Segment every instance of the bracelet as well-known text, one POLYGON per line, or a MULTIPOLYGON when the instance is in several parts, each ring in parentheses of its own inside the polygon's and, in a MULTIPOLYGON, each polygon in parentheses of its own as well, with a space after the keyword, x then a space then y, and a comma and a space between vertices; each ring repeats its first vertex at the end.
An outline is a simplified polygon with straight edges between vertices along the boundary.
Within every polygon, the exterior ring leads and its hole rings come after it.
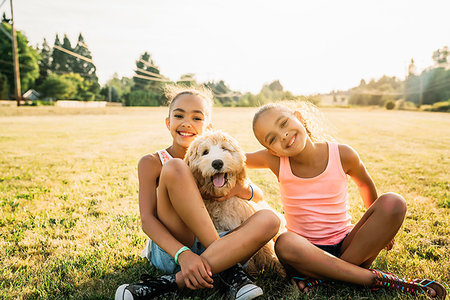
POLYGON ((251 184, 249 184, 249 186, 251 190, 251 196, 248 200, 248 201, 252 200, 253 196, 254 196, 254 192, 253 188, 251 184))
POLYGON ((179 255, 183 252, 186 251, 190 250, 188 251, 192 250, 191 249, 185 246, 184 246, 180 248, 177 252, 174 257, 174 260, 177 265, 179 265, 178 260, 179 255))

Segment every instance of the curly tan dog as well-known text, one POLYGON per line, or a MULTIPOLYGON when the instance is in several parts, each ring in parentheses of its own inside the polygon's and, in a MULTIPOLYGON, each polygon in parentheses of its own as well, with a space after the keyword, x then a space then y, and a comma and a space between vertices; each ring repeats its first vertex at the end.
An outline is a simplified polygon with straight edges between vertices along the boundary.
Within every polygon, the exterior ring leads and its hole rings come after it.
MULTIPOLYGON (((264 200, 257 203, 239 198, 235 196, 220 202, 213 199, 227 195, 237 182, 243 183, 248 180, 245 167, 245 154, 234 139, 226 133, 219 131, 208 131, 194 140, 190 146, 186 154, 185 159, 193 174, 208 211, 215 226, 218 231, 227 231, 232 230, 240 225, 257 210, 266 209, 270 209, 276 213, 281 219, 281 224, 285 224, 284 216, 274 211, 264 200)), ((271 241, 260 249, 251 259, 247 268, 247 272, 255 274, 265 269, 271 269, 283 276, 285 275, 284 270, 276 257, 273 246, 274 243, 271 241)))

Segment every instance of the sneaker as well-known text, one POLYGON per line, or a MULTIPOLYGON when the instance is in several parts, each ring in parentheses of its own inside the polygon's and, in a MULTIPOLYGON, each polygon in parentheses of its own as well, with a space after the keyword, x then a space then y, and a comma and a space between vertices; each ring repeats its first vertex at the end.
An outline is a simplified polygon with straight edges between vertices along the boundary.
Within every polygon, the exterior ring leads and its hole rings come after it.
POLYGON ((166 295, 177 292, 178 288, 175 282, 175 274, 171 275, 165 275, 157 278, 150 276, 144 273, 141 278, 142 282, 133 284, 124 284, 120 286, 116 291, 115 300, 123 300, 150 299, 166 295))
POLYGON ((246 300, 253 299, 263 294, 262 290, 259 286, 255 285, 244 270, 240 264, 238 264, 224 271, 218 275, 224 285, 228 290, 228 295, 230 299, 241 300, 246 300))

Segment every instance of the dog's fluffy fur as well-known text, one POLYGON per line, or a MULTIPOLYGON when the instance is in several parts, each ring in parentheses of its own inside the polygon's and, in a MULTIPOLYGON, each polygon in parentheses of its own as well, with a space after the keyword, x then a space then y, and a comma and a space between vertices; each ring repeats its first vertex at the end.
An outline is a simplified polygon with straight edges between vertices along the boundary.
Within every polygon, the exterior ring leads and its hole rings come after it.
MULTIPOLYGON (((193 174, 208 211, 215 226, 218 231, 226 231, 235 229, 259 209, 271 209, 269 205, 263 201, 257 203, 236 197, 232 197, 224 201, 218 202, 213 199, 227 195, 234 186, 238 183, 243 183, 248 180, 245 167, 245 154, 238 144, 232 137, 225 133, 220 131, 208 131, 201 136, 197 137, 190 146, 186 154, 185 159, 193 174)), ((252 258, 247 269, 250 273, 257 273, 267 268, 271 269, 284 276, 284 270, 274 254, 274 243, 271 241, 260 249, 252 258)), ((280 213, 276 214, 281 218, 282 228, 285 223, 284 218, 280 213)))

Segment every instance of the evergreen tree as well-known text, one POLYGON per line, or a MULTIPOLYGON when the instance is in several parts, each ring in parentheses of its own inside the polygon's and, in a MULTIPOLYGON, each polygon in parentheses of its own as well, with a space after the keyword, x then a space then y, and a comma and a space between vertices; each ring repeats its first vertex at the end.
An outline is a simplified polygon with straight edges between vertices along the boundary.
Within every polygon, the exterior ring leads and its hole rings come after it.
MULTIPOLYGON (((72 56, 73 62, 72 71, 81 75, 87 82, 89 86, 88 91, 89 98, 92 98, 90 94, 93 94, 95 99, 100 97, 100 86, 98 82, 98 78, 96 74, 96 68, 94 64, 85 60, 72 56)), ((92 59, 91 53, 87 46, 81 33, 80 32, 78 39, 77 44, 72 51, 82 56, 87 58, 92 59)))
MULTIPOLYGON (((73 56, 65 52, 62 52, 62 62, 61 67, 59 71, 63 72, 64 73, 73 72, 73 67, 75 64, 76 58, 73 56)), ((65 35, 64 35, 62 47, 63 48, 67 50, 72 51, 74 50, 71 45, 69 38, 65 35)), ((61 50, 56 50, 59 51, 61 50)))
MULTIPOLYGON (((96 74, 96 68, 94 64, 85 60, 78 58, 74 58, 74 63, 72 68, 73 72, 79 74, 86 79, 93 81, 98 81, 96 74)), ((82 56, 87 58, 92 59, 91 53, 87 46, 81 33, 80 33, 78 38, 78 42, 73 51, 74 52, 82 56)))
POLYGON ((141 55, 139 60, 136 63, 136 68, 135 73, 139 76, 143 76, 156 79, 155 81, 141 78, 137 77, 133 77, 134 85, 133 90, 141 90, 150 91, 156 93, 161 93, 162 82, 157 79, 162 79, 159 68, 155 66, 154 62, 151 58, 151 56, 147 51, 145 53, 141 55))
MULTIPOLYGON (((62 68, 62 64, 63 66, 65 64, 64 59, 65 56, 64 55, 65 53, 61 51, 54 48, 51 55, 51 71, 54 72, 60 72, 62 68)), ((62 45, 59 38, 58 34, 56 34, 54 45, 55 46, 61 47, 62 45)))
POLYGON ((42 47, 39 52, 39 53, 41 57, 39 61, 39 77, 36 81, 36 86, 38 86, 43 83, 50 73, 52 68, 52 50, 47 42, 45 38, 44 37, 44 42, 42 43, 42 47))

